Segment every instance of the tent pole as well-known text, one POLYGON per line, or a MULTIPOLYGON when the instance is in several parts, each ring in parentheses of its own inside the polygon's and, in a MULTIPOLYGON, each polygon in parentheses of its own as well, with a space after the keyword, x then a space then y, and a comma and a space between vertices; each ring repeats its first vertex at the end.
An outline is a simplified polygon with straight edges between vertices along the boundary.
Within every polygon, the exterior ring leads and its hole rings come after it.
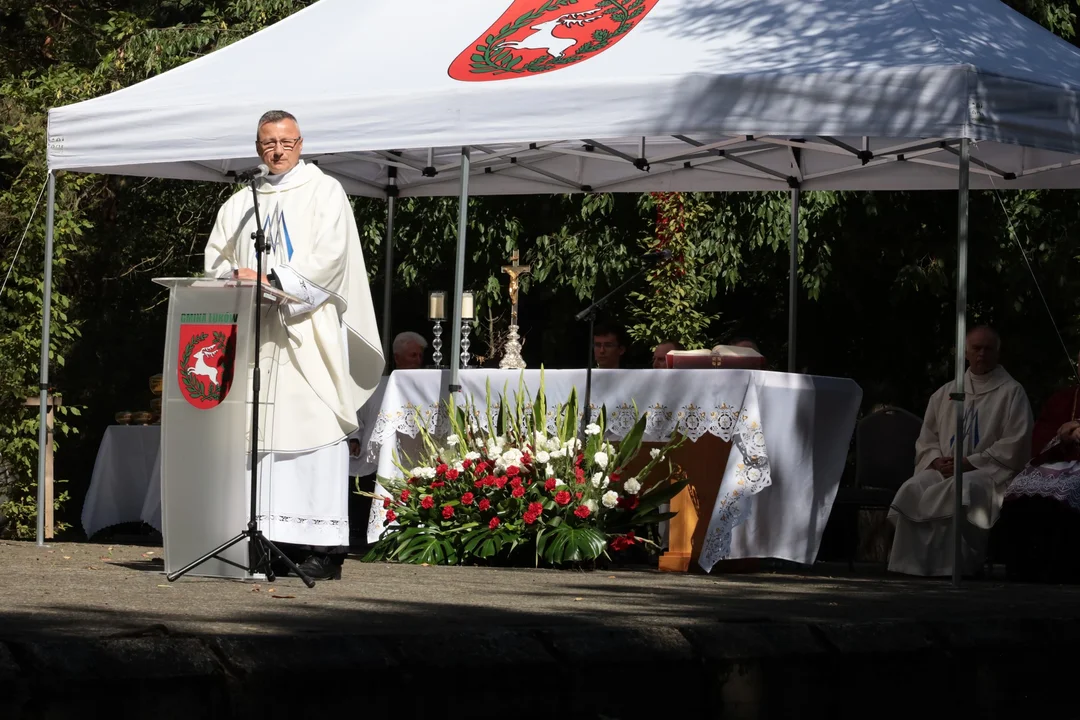
POLYGON ((453 310, 451 333, 450 368, 449 390, 452 396, 461 390, 459 374, 460 370, 460 351, 462 319, 461 314, 461 299, 464 288, 464 279, 468 200, 468 186, 470 171, 470 156, 468 147, 461 147, 461 174, 456 255, 454 279, 454 293, 451 299, 453 310))
POLYGON ((55 173, 50 170, 47 181, 47 194, 43 297, 42 334, 40 361, 39 398, 39 412, 36 527, 36 544, 40 547, 44 547, 46 507, 46 462, 47 426, 49 406, 48 395, 50 332, 54 231, 55 213, 55 173))
POLYGON ((797 371, 796 349, 797 329, 798 258, 799 230, 800 191, 797 187, 790 190, 791 215, 789 276, 789 311, 788 334, 788 372, 793 373, 797 371))
POLYGON ((964 393, 967 293, 969 214, 969 166, 970 154, 969 139, 963 138, 960 145, 958 209, 958 242, 956 320, 956 349, 955 368, 956 390, 952 397, 955 406, 956 422, 954 449, 954 505, 953 528, 954 540, 952 582, 954 586, 959 586, 961 581, 962 529, 966 523, 963 511, 963 466, 965 445, 964 428, 964 393))
POLYGON ((387 199, 387 213, 385 247, 382 332, 383 334, 384 374, 389 375, 392 369, 392 347, 393 337, 391 325, 391 309, 394 268, 394 255, 393 246, 395 206, 395 194, 390 194, 387 199))

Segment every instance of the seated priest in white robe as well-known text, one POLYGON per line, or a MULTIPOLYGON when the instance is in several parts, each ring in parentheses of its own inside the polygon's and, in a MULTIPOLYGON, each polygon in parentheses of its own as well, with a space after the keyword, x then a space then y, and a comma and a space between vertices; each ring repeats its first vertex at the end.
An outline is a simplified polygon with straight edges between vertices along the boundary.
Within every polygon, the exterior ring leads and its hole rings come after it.
MULTIPOLYGON (((263 255, 264 280, 297 300, 265 305, 262 310, 260 361, 262 378, 258 471, 259 481, 258 522, 265 535, 300 564, 301 569, 313 579, 338 579, 348 545, 349 450, 346 438, 357 430, 357 412, 378 385, 384 363, 361 246, 351 205, 340 183, 300 159, 303 142, 296 118, 287 112, 273 110, 261 116, 257 128, 256 148, 271 174, 257 181, 260 217, 270 249, 263 255)), ((205 275, 216 278, 256 279, 256 256, 251 236, 256 226, 251 188, 245 187, 222 205, 205 250, 205 275)))
MULTIPOLYGON (((1029 460, 1033 415, 1024 388, 999 365, 1000 337, 992 328, 978 327, 968 333, 966 344, 967 370, 964 377, 965 386, 962 494, 965 521, 962 525, 962 574, 976 574, 984 560, 989 530, 997 520, 1007 485, 1029 460)), ((953 568, 954 456, 956 409, 950 395, 955 389, 954 381, 942 386, 930 399, 916 448, 916 474, 902 485, 894 499, 888 515, 896 529, 888 566, 890 571, 921 576, 951 576, 953 568)))

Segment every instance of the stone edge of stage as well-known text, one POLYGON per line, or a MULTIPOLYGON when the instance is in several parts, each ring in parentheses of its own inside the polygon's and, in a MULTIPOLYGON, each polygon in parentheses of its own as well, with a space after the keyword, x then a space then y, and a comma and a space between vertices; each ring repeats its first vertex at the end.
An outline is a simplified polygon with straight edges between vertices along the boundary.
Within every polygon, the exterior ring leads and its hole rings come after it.
MULTIPOLYGON (((959 622, 889 621, 865 622, 725 622, 684 627, 574 628, 519 628, 441 634, 176 637, 161 626, 140 637, 74 637, 44 641, 0 640, 0 718, 77 717, 101 702, 115 717, 142 716, 181 717, 197 712, 207 717, 266 717, 268 699, 276 716, 290 709, 309 711, 332 706, 362 708, 368 718, 437 710, 444 716, 475 717, 479 703, 513 703, 525 717, 573 709, 575 714, 594 710, 615 717, 636 717, 646 712, 687 710, 766 711, 796 718, 804 710, 863 700, 879 704, 899 679, 940 683, 934 698, 946 701, 951 678, 969 711, 994 707, 1014 685, 1017 668, 1044 662, 1051 650, 1074 648, 1080 639, 1080 619, 986 619, 959 622)), ((912 692, 912 705, 928 701, 912 692)))

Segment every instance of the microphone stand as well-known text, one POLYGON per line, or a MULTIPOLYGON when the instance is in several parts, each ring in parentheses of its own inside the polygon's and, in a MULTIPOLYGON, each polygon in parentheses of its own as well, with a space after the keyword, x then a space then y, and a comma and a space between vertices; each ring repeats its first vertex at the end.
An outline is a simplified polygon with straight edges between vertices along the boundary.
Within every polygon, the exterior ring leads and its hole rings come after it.
POLYGON ((586 434, 584 429, 591 421, 591 407, 592 371, 595 363, 594 358, 594 337, 595 319, 598 312, 613 297, 620 293, 654 266, 646 264, 615 288, 580 312, 575 317, 576 321, 588 320, 589 325, 586 376, 583 417, 579 434, 579 438, 584 452, 586 434))
POLYGON ((252 400, 250 461, 251 465, 249 521, 246 528, 237 535, 176 572, 167 575, 168 582, 174 581, 199 565, 215 557, 221 561, 242 568, 252 575, 262 569, 269 583, 276 579, 272 564, 275 558, 283 561, 290 571, 299 577, 308 588, 314 588, 315 582, 298 568, 296 564, 266 537, 258 527, 257 512, 259 491, 258 480, 258 450, 259 400, 261 380, 260 364, 261 346, 261 320, 263 293, 263 253, 269 249, 260 216, 256 177, 249 181, 253 198, 256 229, 251 235, 254 242, 256 261, 256 271, 253 375, 252 380, 252 400), (249 563, 247 567, 243 567, 219 555, 245 539, 249 540, 249 563))

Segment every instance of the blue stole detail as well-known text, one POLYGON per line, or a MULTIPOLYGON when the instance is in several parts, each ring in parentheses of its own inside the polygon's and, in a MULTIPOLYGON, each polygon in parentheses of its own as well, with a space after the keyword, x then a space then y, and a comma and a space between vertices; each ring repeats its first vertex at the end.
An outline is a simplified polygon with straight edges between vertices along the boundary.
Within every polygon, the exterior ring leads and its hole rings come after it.
MULTIPOLYGON (((287 260, 291 260, 293 253, 293 247, 291 243, 291 239, 285 219, 284 212, 280 210, 280 217, 285 239, 285 244, 287 255, 287 260)), ((264 233, 270 237, 270 245, 272 249, 276 250, 278 243, 276 237, 271 236, 270 229, 270 222, 271 218, 268 215, 264 223, 264 233)))
POLYGON ((287 259, 291 260, 293 253, 293 248, 290 236, 285 219, 284 211, 281 211, 281 222, 284 231, 287 255, 287 259))
MULTIPOLYGON (((980 440, 980 432, 978 411, 973 405, 965 411, 963 427, 963 432, 965 437, 971 437, 973 441, 971 445, 972 453, 978 447, 980 440)), ((955 445, 956 437, 954 433, 950 440, 950 449, 955 445)))

